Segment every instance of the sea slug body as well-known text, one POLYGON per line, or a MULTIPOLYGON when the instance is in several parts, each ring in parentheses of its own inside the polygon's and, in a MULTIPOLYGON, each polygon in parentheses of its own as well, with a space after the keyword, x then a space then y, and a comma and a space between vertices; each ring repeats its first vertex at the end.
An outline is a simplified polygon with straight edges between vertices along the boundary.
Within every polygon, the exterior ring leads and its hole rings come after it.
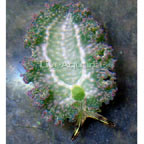
POLYGON ((113 57, 112 52, 112 48, 106 44, 106 38, 105 34, 97 21, 94 20, 89 10, 85 8, 81 3, 63 5, 59 3, 51 6, 45 3, 46 9, 37 15, 34 15, 32 23, 25 37, 24 44, 25 48, 30 48, 32 52, 32 56, 28 58, 25 56, 22 63, 27 72, 23 76, 25 83, 33 83, 35 87, 27 93, 33 100, 35 105, 44 110, 42 115, 47 121, 54 120, 56 125, 61 124, 62 126, 67 118, 71 122, 76 122, 76 128, 72 137, 72 140, 76 138, 79 133, 79 129, 87 118, 93 118, 110 125, 114 125, 114 124, 98 113, 102 103, 108 104, 110 100, 112 100, 117 90, 116 83, 116 75, 113 71, 116 60, 113 57))

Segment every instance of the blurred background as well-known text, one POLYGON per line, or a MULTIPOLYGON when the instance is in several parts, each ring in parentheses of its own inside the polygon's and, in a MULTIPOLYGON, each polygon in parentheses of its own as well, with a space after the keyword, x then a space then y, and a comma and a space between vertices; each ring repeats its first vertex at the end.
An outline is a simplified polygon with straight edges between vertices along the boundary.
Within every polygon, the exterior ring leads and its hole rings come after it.
POLYGON ((73 1, 63 0, 7 0, 7 144, 136 144, 137 142, 137 0, 80 0, 86 7, 90 8, 95 19, 104 27, 108 35, 108 44, 114 48, 113 54, 117 60, 115 70, 117 74, 117 78, 118 92, 113 101, 111 101, 109 105, 102 105, 102 114, 117 125, 117 128, 110 128, 95 120, 88 119, 84 125, 78 138, 73 143, 71 140, 71 136, 73 132, 74 126, 68 123, 63 127, 55 126, 52 122, 48 123, 43 120, 40 113, 36 108, 32 106, 32 102, 25 92, 32 88, 32 84, 25 84, 20 76, 20 74, 25 72, 21 64, 23 57, 31 55, 30 49, 24 49, 23 40, 27 30, 27 27, 31 24, 32 15, 39 12, 41 10, 43 10, 45 2, 49 3, 58 2, 68 3, 69 2, 78 2, 78 0, 73 1))

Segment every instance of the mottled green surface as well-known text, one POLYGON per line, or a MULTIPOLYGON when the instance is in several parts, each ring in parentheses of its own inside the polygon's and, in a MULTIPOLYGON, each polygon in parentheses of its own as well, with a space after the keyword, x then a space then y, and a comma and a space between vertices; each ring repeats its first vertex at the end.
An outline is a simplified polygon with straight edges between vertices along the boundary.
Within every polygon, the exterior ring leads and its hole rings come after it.
POLYGON ((93 117, 97 119, 96 116, 97 111, 99 110, 103 103, 108 104, 114 97, 117 90, 116 83, 116 75, 113 71, 116 60, 113 57, 112 52, 112 48, 106 44, 106 37, 98 22, 94 20, 89 10, 84 7, 80 2, 75 4, 56 4, 49 6, 39 13, 33 16, 31 27, 29 28, 25 37, 24 43, 25 49, 30 49, 32 53, 31 57, 26 58, 21 62, 26 71, 23 75, 23 79, 26 84, 32 82, 34 88, 28 92, 28 96, 34 100, 33 104, 44 111, 43 113, 45 120, 53 120, 56 125, 62 125, 67 118, 71 122, 75 122, 82 126, 88 116, 90 117, 88 113, 94 113, 93 117), (47 66, 40 66, 42 62, 47 62, 47 66), (75 107, 74 104, 78 102, 80 106, 75 107), (67 65, 77 65, 75 68, 67 65), (78 116, 81 112, 82 117, 78 118, 78 116), (77 85, 77 87, 73 86, 77 85))
MULTIPOLYGON (((136 23, 136 0, 108 0, 110 1, 104 0, 103 1, 95 0, 96 1, 91 0, 87 1, 83 0, 83 3, 91 9, 94 16, 106 29, 108 33, 109 44, 115 49, 113 53, 118 60, 116 64, 117 80, 119 90, 113 102, 106 106, 103 106, 103 115, 105 116, 117 124, 117 129, 110 128, 96 121, 92 120, 88 120, 81 132, 80 137, 73 143, 81 144, 85 144, 89 143, 94 144, 136 144, 136 100, 137 96, 136 89, 136 23)), ((46 123, 41 117, 39 111, 34 108, 31 104, 30 98, 26 96, 25 93, 30 86, 26 87, 21 78, 19 74, 24 72, 24 71, 20 63, 24 55, 30 55, 30 52, 29 52, 23 48, 23 38, 25 34, 27 25, 29 26, 32 15, 42 9, 44 0, 40 1, 36 0, 35 1, 31 0, 24 1, 20 0, 11 1, 7 0, 7 144, 34 144, 32 143, 41 144, 63 144, 72 143, 70 139, 73 129, 72 125, 67 124, 64 128, 62 128, 55 126, 51 123, 46 123)))

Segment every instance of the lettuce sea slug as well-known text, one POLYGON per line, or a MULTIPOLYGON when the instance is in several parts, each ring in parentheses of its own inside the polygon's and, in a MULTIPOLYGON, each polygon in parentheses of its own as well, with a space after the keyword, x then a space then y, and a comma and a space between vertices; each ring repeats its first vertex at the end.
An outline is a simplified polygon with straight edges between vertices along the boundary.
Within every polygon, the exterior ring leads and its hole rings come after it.
POLYGON ((29 28, 24 40, 24 44, 25 48, 30 48, 32 53, 31 57, 24 57, 23 61, 22 63, 26 71, 22 76, 25 83, 33 83, 34 87, 27 94, 34 100, 34 105, 42 109, 43 111, 42 116, 48 121, 53 120, 56 125, 63 125, 65 120, 76 123, 76 127, 73 134, 72 139, 73 141, 78 135, 81 127, 87 118, 92 118, 100 121, 108 125, 114 126, 114 124, 98 113, 103 103, 108 104, 111 99, 112 101, 117 89, 115 80, 116 80, 115 72, 113 72, 115 61, 112 54, 112 48, 106 44, 106 37, 98 22, 94 20, 89 10, 85 8, 80 3, 63 5, 64 4, 54 4, 50 6, 47 3, 45 10, 40 12, 38 15, 34 15, 31 27, 29 28))

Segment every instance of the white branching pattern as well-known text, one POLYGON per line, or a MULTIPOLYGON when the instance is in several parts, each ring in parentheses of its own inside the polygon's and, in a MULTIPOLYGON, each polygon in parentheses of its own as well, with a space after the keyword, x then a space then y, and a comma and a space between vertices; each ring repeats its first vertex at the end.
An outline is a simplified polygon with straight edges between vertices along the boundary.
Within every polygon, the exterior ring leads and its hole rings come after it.
MULTIPOLYGON (((73 86, 75 85, 79 85, 81 86, 84 82, 85 80, 90 79, 91 83, 93 80, 91 77, 91 74, 93 73, 87 73, 86 64, 85 52, 86 48, 84 49, 81 43, 80 32, 79 26, 73 23, 72 20, 71 16, 69 13, 65 18, 65 20, 61 22, 60 23, 58 18, 57 18, 47 27, 46 32, 46 38, 45 36, 46 43, 42 45, 42 50, 44 58, 48 61, 48 64, 51 75, 51 76, 56 84, 57 83, 60 86, 64 86, 65 88, 72 89, 73 86), (60 79, 57 75, 55 70, 52 66, 52 64, 51 60, 47 54, 48 54, 48 51, 46 50, 52 51, 50 50, 51 46, 49 45, 49 41, 50 33, 51 29, 57 24, 55 23, 59 23, 61 28, 60 33, 61 38, 60 45, 58 52, 62 51, 62 56, 65 62, 66 61, 68 63, 75 60, 75 57, 72 55, 73 49, 72 49, 74 46, 78 49, 80 55, 81 69, 81 74, 79 78, 75 83, 71 84, 69 84, 60 79), (73 31, 75 35, 72 37, 76 38, 76 47, 73 43, 73 41, 70 41, 70 45, 69 46, 65 45, 67 44, 67 38, 68 40, 70 36, 71 38, 72 33, 71 32, 73 31)), ((72 95, 71 95, 59 103, 61 104, 66 103, 72 103, 73 101, 72 95)), ((69 74, 68 80, 73 80, 77 74, 73 72, 69 74)), ((92 83, 90 84, 89 82, 89 85, 88 85, 91 90, 94 89, 95 89, 94 93, 96 93, 97 90, 96 89, 92 83)), ((91 94, 91 91, 87 92, 86 90, 86 94, 88 95, 91 94)), ((57 57, 54 58, 57 59, 58 62, 61 57, 57 57)), ((49 76, 50 75, 47 75, 47 79, 49 76)), ((93 45, 89 45, 90 47, 93 45)))

